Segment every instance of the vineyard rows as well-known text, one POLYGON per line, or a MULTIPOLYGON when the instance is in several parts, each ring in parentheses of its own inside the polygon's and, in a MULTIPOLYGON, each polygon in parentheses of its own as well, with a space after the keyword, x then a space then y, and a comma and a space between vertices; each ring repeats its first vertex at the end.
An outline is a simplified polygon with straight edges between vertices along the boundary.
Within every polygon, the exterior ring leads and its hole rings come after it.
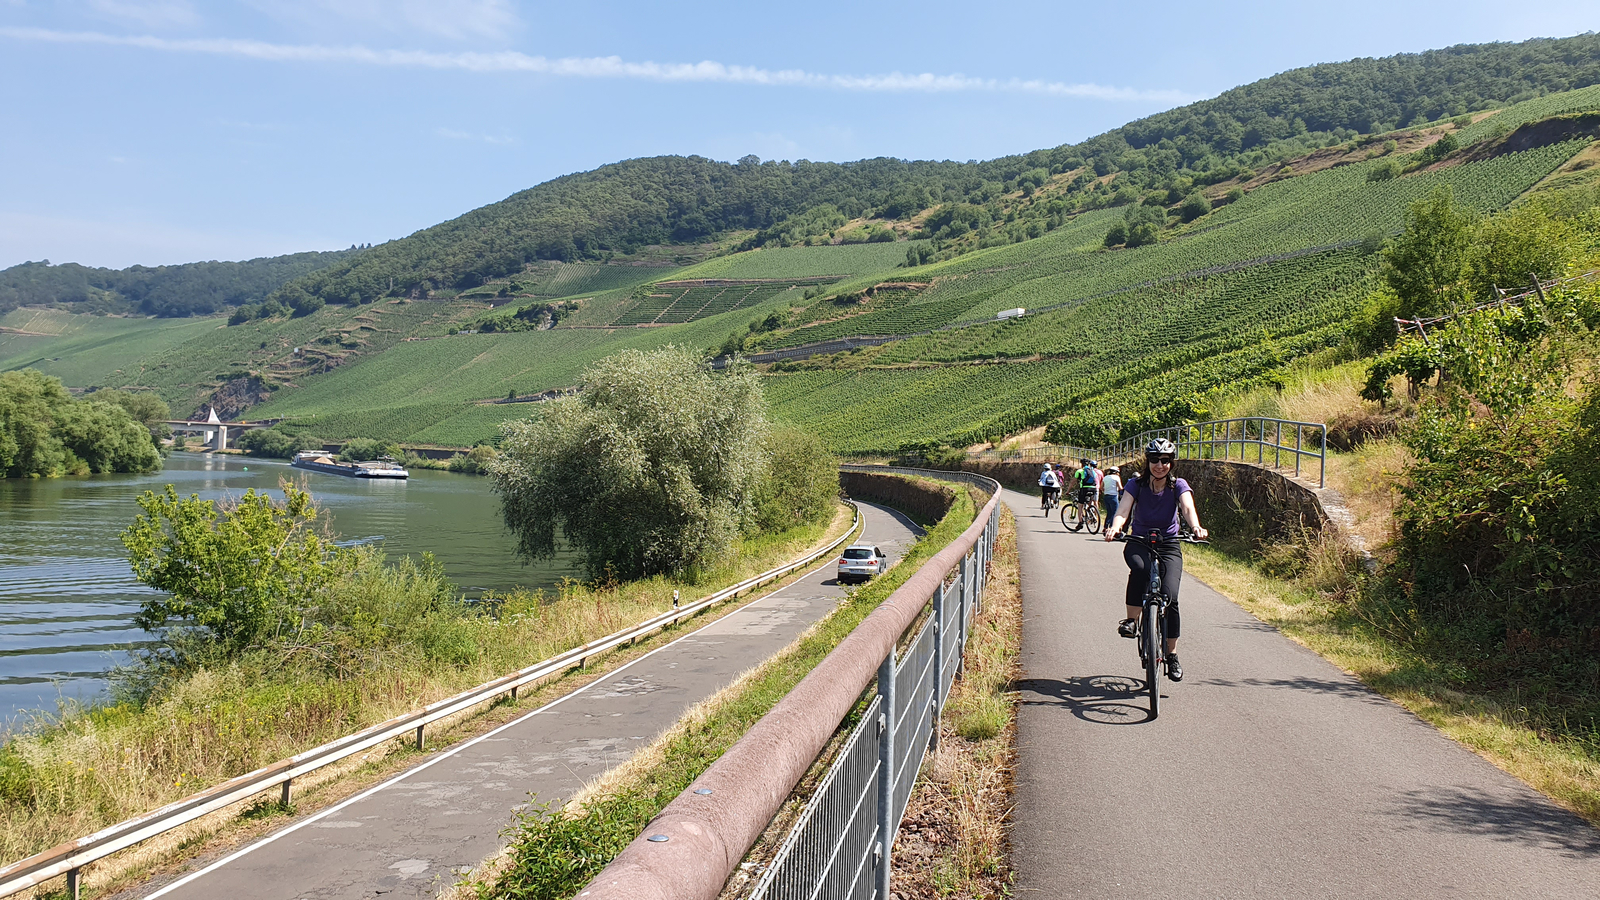
POLYGON ((634 302, 624 307, 610 324, 619 325, 658 324, 680 324, 765 303, 780 294, 808 285, 827 283, 816 279, 777 281, 775 282, 739 282, 723 284, 689 284, 679 281, 652 284, 646 287, 634 302))
POLYGON ((888 243, 771 248, 714 258, 677 272, 673 277, 681 280, 698 279, 786 279, 824 277, 832 279, 891 271, 904 261, 909 243, 901 241, 888 243))
POLYGON ((1458 142, 1464 146, 1499 131, 1509 131, 1524 123, 1564 114, 1600 109, 1600 84, 1578 90, 1558 93, 1517 104, 1462 129, 1457 135, 1458 142))
POLYGON ((1079 219, 1041 239, 975 253, 912 271, 905 277, 936 281, 911 306, 929 305, 923 316, 897 315, 892 326, 876 313, 790 332, 772 346, 789 346, 852 334, 881 334, 891 327, 913 332, 956 322, 989 320, 1000 310, 1017 307, 1035 309, 1106 294, 1171 277, 1172 273, 1216 269, 1260 257, 1282 256, 1313 247, 1354 242, 1369 234, 1390 234, 1402 225, 1407 206, 1441 184, 1450 185, 1461 204, 1482 211, 1500 208, 1580 150, 1583 142, 1569 142, 1386 181, 1367 182, 1367 172, 1380 161, 1345 166, 1266 185, 1209 215, 1197 231, 1136 250, 1099 251, 1098 240, 1114 217, 1108 211, 1079 219))

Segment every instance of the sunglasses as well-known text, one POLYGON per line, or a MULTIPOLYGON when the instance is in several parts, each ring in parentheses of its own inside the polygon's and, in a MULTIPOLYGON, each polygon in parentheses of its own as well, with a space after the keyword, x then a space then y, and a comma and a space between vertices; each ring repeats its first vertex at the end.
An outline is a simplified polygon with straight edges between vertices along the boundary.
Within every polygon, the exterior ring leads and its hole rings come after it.
POLYGON ((1175 458, 1168 456, 1154 457, 1150 461, 1150 465, 1169 465, 1173 464, 1175 458))

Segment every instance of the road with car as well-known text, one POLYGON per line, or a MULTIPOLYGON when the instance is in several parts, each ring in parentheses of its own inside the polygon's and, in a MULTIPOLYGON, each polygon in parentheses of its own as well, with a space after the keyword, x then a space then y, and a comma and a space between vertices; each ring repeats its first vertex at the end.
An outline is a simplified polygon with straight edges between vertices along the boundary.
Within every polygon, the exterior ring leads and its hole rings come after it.
MULTIPOLYGON (((298 819, 265 838, 219 858, 200 860, 188 871, 147 887, 141 897, 247 900, 341 900, 376 896, 431 897, 502 847, 502 831, 534 793, 540 801, 564 799, 653 740, 689 709, 783 648, 835 607, 845 590, 838 582, 838 557, 830 557, 809 574, 619 668, 585 686, 480 737, 431 753, 415 767, 332 807, 298 819)), ((889 508, 859 502, 865 525, 860 540, 897 560, 921 532, 907 517, 889 508)))
POLYGON ((1012 860, 1018 897, 1593 898, 1600 895, 1600 832, 1186 574, 1182 585, 1184 681, 1162 681, 1160 717, 1151 719, 1135 642, 1117 636, 1127 578, 1121 545, 1063 528, 1058 518, 1041 516, 1038 496, 1006 491, 1005 500, 1016 515, 1024 615, 1012 860))

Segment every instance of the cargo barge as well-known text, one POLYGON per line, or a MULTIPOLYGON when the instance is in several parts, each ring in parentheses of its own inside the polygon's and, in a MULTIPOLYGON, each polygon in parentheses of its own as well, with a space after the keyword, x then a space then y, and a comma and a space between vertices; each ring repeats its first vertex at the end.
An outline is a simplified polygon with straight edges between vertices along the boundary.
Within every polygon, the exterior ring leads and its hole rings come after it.
POLYGON ((370 478, 407 479, 409 474, 407 470, 391 459, 386 458, 379 460, 350 463, 341 463, 328 453, 320 451, 303 451, 296 454, 291 463, 293 467, 350 477, 370 478))

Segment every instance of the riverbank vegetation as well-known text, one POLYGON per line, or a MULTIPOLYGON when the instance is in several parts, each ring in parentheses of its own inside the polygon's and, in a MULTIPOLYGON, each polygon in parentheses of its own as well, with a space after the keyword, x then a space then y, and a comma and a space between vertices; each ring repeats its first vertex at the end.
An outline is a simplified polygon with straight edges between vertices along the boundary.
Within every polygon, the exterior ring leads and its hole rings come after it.
POLYGON ((662 736, 562 807, 536 805, 520 816, 507 851, 476 875, 465 891, 482 899, 511 898, 518 900, 551 900, 573 896, 643 830, 644 825, 717 759, 821 661, 845 636, 935 553, 957 537, 971 524, 985 497, 958 490, 949 512, 937 526, 921 538, 889 572, 853 592, 827 616, 786 648, 713 697, 697 705, 662 736))
MULTIPOLYGON (((205 634, 173 629, 140 662, 116 674, 112 702, 92 708, 68 708, 23 727, 0 746, 0 858, 14 860, 154 808, 216 783, 445 697, 646 619, 670 607, 675 589, 685 603, 796 557, 850 525, 847 510, 793 528, 745 537, 725 564, 699 572, 698 581, 660 576, 631 582, 595 584, 567 581, 550 590, 516 591, 466 603, 429 559, 388 559, 374 546, 341 551, 337 576, 309 602, 275 605, 254 633, 266 636, 253 643, 211 640, 205 634)), ((321 516, 302 506, 300 537, 320 536, 321 516)), ((245 527, 224 509, 217 511, 220 533, 245 527)), ((179 610, 163 597, 151 601, 150 619, 179 610)), ((291 520, 283 502, 275 501, 276 535, 291 520)), ((398 741, 372 758, 401 748, 398 741)), ((185 516, 205 513, 191 505, 185 516)))
POLYGON ((163 461, 157 443, 167 427, 160 421, 168 415, 165 404, 154 398, 117 391, 98 392, 80 400, 73 398, 57 378, 46 376, 34 369, 0 373, 0 471, 7 477, 48 477, 113 473, 146 473, 160 470, 163 461))

